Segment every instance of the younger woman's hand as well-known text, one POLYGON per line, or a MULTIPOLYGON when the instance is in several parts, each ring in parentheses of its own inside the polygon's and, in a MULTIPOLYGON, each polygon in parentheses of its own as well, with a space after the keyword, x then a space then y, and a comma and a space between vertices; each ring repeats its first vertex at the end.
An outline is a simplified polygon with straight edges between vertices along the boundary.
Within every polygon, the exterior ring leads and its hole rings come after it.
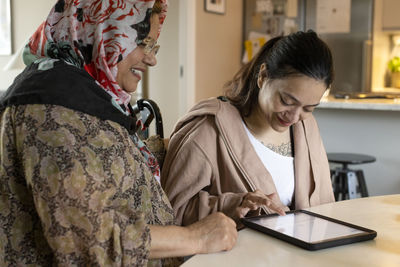
POLYGON ((241 218, 245 216, 249 211, 258 209, 263 206, 265 206, 281 215, 285 215, 284 207, 280 203, 277 194, 275 193, 268 195, 266 195, 258 189, 253 192, 250 192, 246 194, 240 206, 236 209, 238 217, 241 218))

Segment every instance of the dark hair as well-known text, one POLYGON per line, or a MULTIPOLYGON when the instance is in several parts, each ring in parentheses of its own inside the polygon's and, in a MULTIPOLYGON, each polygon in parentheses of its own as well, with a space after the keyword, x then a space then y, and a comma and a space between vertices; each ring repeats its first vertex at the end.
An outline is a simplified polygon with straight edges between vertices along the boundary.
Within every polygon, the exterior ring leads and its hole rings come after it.
POLYGON ((301 74, 324 82, 327 88, 330 86, 333 80, 333 65, 332 56, 329 48, 317 35, 314 31, 310 30, 306 32, 301 31, 285 36, 275 37, 263 45, 260 50, 251 61, 244 65, 235 75, 232 80, 225 84, 226 91, 225 95, 234 106, 238 109, 242 116, 246 117, 250 115, 257 102, 259 91, 257 80, 261 65, 265 62, 266 68, 266 77, 269 79, 279 79, 294 75, 301 74))

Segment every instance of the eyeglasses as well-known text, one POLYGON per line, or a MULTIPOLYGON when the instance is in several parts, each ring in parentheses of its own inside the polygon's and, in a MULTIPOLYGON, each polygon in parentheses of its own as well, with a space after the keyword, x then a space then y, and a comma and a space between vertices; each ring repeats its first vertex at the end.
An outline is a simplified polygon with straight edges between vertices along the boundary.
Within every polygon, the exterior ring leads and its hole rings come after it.
POLYGON ((157 45, 157 41, 152 38, 148 36, 139 42, 138 43, 139 46, 143 47, 144 51, 145 54, 148 55, 152 53, 155 55, 158 53, 160 46, 161 45, 157 45))

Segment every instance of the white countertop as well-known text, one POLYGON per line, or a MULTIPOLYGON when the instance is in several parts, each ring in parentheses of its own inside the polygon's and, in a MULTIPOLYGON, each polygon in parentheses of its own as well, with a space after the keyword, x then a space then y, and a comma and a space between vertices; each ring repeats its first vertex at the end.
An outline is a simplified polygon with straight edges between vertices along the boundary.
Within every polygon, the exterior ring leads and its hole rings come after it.
POLYGON ((356 199, 332 203, 314 207, 309 209, 314 212, 368 228, 377 231, 377 237, 373 240, 341 246, 314 251, 308 251, 262 233, 247 228, 239 232, 237 243, 231 251, 211 254, 197 255, 191 258, 182 265, 186 267, 215 266, 271 266, 290 267, 294 266, 301 267, 316 267, 359 266, 396 267, 400 266, 400 195, 382 196, 356 199))
POLYGON ((323 98, 318 108, 342 109, 365 110, 372 110, 393 111, 400 111, 400 98, 394 99, 337 99, 332 96, 328 96, 323 98))

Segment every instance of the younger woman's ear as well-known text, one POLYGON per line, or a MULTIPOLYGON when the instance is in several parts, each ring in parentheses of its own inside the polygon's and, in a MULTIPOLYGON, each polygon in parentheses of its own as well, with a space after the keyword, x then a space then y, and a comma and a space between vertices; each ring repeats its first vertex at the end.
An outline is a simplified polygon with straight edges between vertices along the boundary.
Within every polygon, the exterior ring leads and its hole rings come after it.
POLYGON ((261 64, 257 79, 257 84, 260 89, 261 89, 265 80, 266 76, 266 64, 264 63, 262 64, 261 64))

